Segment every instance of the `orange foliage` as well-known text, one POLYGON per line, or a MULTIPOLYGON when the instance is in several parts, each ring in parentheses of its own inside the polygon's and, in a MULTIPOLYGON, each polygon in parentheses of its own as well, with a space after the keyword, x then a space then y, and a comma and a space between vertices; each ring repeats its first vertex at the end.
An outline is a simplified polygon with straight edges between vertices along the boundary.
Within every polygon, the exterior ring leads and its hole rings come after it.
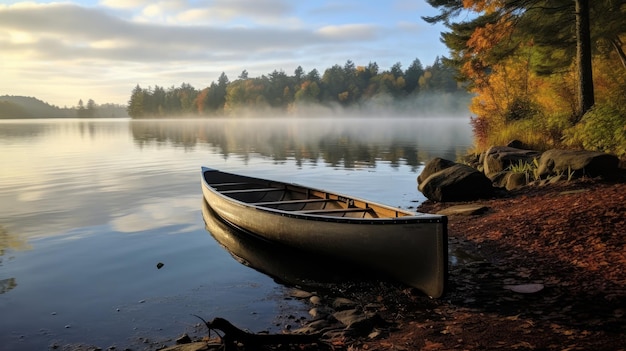
POLYGON ((479 12, 492 13, 502 7, 502 0, 463 0, 463 4, 464 8, 474 10, 472 11, 479 12))
POLYGON ((205 101, 207 97, 209 89, 205 88, 198 94, 194 102, 196 106, 197 112, 200 114, 204 113, 205 107, 205 101))
POLYGON ((510 35, 513 29, 513 23, 504 17, 503 17, 495 23, 491 23, 487 24, 483 27, 479 27, 475 29, 467 43, 469 51, 472 55, 483 55, 491 50, 505 38, 510 35))

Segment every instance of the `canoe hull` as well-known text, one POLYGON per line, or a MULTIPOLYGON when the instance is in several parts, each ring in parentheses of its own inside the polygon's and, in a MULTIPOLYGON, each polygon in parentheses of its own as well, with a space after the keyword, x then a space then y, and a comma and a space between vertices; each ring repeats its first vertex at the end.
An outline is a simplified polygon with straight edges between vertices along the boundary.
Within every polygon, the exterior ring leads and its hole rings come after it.
POLYGON ((367 219, 339 218, 301 214, 259 207, 232 199, 213 188, 209 184, 213 172, 219 171, 203 169, 202 186, 204 198, 218 216, 230 223, 267 239, 314 253, 349 261, 382 274, 418 289, 432 297, 439 297, 444 293, 447 277, 447 217, 419 214, 395 218, 381 218, 367 219))

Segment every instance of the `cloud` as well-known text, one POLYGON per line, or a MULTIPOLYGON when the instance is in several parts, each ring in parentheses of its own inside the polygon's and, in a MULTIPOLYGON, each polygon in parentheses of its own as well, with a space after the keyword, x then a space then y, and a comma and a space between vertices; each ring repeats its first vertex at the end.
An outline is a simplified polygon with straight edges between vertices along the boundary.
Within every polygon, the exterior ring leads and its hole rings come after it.
MULTIPOLYGON (((19 3, 12 5, 0 5, 0 46, 3 56, 0 90, 15 95, 35 96, 60 106, 74 104, 78 97, 93 98, 100 103, 109 102, 126 103, 129 93, 136 84, 169 86, 187 82, 201 89, 225 71, 232 79, 245 68, 253 78, 277 69, 292 72, 299 65, 308 71, 315 68, 321 71, 335 64, 341 64, 349 59, 375 61, 384 69, 401 60, 408 63, 418 56, 424 61, 420 52, 414 51, 427 46, 421 45, 411 48, 417 40, 410 23, 420 16, 406 13, 390 22, 388 13, 381 17, 378 12, 390 10, 393 6, 351 1, 314 3, 283 0, 101 0, 96 6, 85 6, 72 3, 19 3), (63 94, 68 95, 64 102, 58 100, 63 94), (60 87, 71 83, 72 87, 60 87)), ((433 38, 439 46, 438 35, 433 38)))
POLYGON ((344 25, 331 25, 323 27, 317 30, 317 33, 326 38, 338 40, 353 41, 355 40, 360 41, 371 40, 375 39, 378 27, 364 24, 346 24, 344 25))
MULTIPOLYGON (((234 55, 247 55, 266 51, 290 49, 324 43, 332 29, 325 29, 321 36, 304 29, 298 30, 276 27, 228 28, 206 25, 170 25, 134 22, 116 17, 97 9, 87 8, 69 4, 55 4, 30 7, 18 7, 0 10, 0 27, 10 33, 9 37, 1 38, 3 47, 10 51, 23 53, 29 52, 42 59, 51 60, 66 60, 74 57, 128 61, 180 60, 185 61, 213 60, 220 57, 230 58, 234 55)), ((364 28, 346 26, 343 36, 352 38, 363 37, 364 28)))
POLYGON ((141 7, 151 3, 151 0, 101 0, 100 4, 107 7, 118 9, 132 9, 141 7))
POLYGON ((200 229, 196 219, 198 204, 198 199, 196 196, 188 197, 182 198, 155 199, 150 202, 137 207, 133 213, 121 215, 111 220, 111 225, 116 231, 129 233, 157 229, 155 228, 179 226, 177 233, 200 229))

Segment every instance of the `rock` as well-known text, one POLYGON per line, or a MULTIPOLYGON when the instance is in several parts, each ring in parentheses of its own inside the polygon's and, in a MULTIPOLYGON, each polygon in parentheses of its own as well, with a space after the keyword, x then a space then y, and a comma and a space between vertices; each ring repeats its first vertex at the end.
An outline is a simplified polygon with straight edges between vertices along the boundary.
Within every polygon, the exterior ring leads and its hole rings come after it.
POLYGON ((544 289, 544 285, 542 284, 522 284, 520 285, 505 285, 504 288, 510 290, 514 292, 525 294, 529 294, 536 293, 544 289))
POLYGON ((520 188, 527 185, 529 181, 529 177, 526 173, 522 173, 510 172, 510 173, 506 179, 506 183, 505 188, 510 191, 513 190, 520 188))
POLYGON ((367 336, 369 340, 379 339, 385 336, 385 333, 383 332, 384 331, 379 329, 375 329, 367 336))
POLYGON ((455 162, 448 160, 440 158, 434 158, 427 163, 417 179, 418 184, 420 184, 429 177, 429 176, 442 170, 450 167, 456 164, 455 162))
POLYGON ((320 297, 315 295, 316 296, 311 296, 309 299, 309 301, 312 305, 317 306, 322 304, 322 301, 320 297))
POLYGON ((525 163, 532 163, 534 159, 538 158, 542 155, 539 151, 521 149, 504 146, 491 146, 485 153, 483 163, 483 172, 488 176, 505 170, 511 166, 519 164, 520 162, 525 163))
POLYGON ((192 342, 192 341, 188 334, 184 334, 175 340, 176 344, 188 344, 192 342))
POLYGON ((333 317, 348 328, 352 329, 359 334, 366 334, 370 332, 374 327, 374 326, 382 321, 382 319, 378 314, 374 313, 364 313, 356 309, 351 309, 333 313, 333 317))
POLYGON ((321 307, 315 307, 310 309, 308 312, 313 318, 324 318, 329 315, 332 311, 328 308, 319 306, 321 307))
POLYGON ((578 150, 570 150, 552 149, 543 153, 539 161, 539 166, 537 171, 539 178, 544 178, 555 175, 563 175, 580 177, 584 175, 592 177, 613 175, 618 172, 619 159, 613 155, 601 152, 578 150))
POLYGON ((332 325, 328 320, 324 319, 320 319, 310 323, 300 328, 293 331, 294 334, 315 334, 319 332, 324 329, 331 327, 332 325))
POLYGON ((456 215, 468 216, 481 214, 487 211, 488 207, 482 205, 476 204, 468 204, 466 205, 460 205, 452 206, 437 212, 437 214, 449 216, 456 215))
POLYGON ((491 182, 484 174, 469 166, 461 164, 454 164, 454 165, 432 174, 419 185, 418 190, 424 194, 429 200, 440 202, 463 201, 471 201, 483 198, 487 198, 493 195, 494 189, 491 182))
POLYGON ((294 289, 290 291, 290 296, 295 298, 302 299, 307 299, 313 296, 315 294, 314 293, 306 291, 299 289, 294 289))
POLYGON ((511 172, 507 171, 502 171, 494 174, 490 174, 488 177, 492 182, 492 186, 496 187, 497 188, 505 188, 507 183, 508 178, 511 172))
POLYGON ((194 342, 194 343, 178 345, 173 346, 162 349, 162 351, 199 351, 216 350, 216 346, 222 346, 221 344, 217 345, 212 345, 210 343, 204 342, 194 342))
POLYGON ((338 297, 340 298, 335 298, 335 299, 332 304, 332 307, 336 310, 341 310, 355 307, 356 303, 350 299, 344 298, 338 297))

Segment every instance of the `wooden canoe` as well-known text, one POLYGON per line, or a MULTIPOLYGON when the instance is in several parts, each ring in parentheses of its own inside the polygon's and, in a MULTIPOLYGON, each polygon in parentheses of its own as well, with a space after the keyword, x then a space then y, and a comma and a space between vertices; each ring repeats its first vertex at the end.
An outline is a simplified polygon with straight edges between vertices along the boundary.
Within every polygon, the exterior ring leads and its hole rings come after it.
POLYGON ((226 222, 271 241, 310 252, 350 262, 418 289, 432 297, 440 297, 445 289, 447 278, 447 220, 446 216, 418 213, 368 201, 359 198, 294 184, 239 175, 202 167, 202 189, 205 200, 215 213, 226 222))

